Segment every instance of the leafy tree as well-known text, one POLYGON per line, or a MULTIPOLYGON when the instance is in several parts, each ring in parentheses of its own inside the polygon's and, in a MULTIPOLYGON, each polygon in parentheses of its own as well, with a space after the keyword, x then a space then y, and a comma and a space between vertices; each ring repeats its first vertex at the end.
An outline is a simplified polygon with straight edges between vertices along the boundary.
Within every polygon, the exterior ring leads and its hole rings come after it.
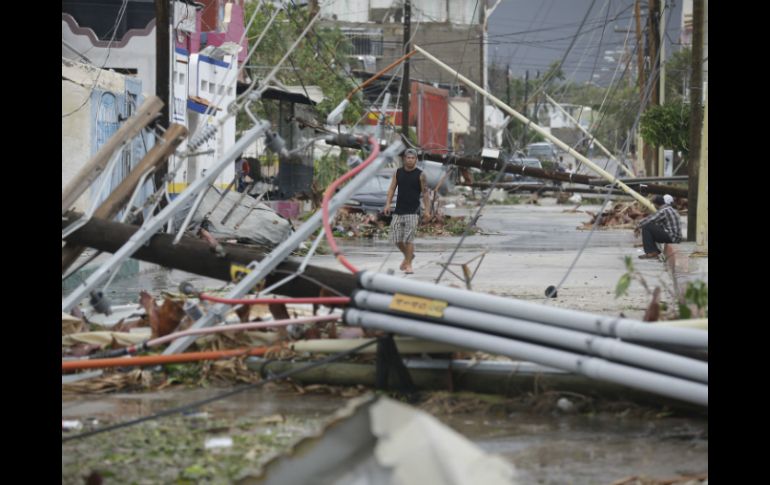
MULTIPOLYGON (((325 99, 315 107, 320 119, 324 119, 355 85, 353 81, 346 73, 346 65, 341 65, 352 48, 346 37, 336 28, 319 28, 317 23, 303 39, 276 75, 276 79, 285 84, 292 85, 318 85, 323 91, 325 99)), ((310 16, 306 10, 294 7, 288 7, 280 12, 252 56, 247 61, 247 72, 250 79, 263 79, 283 56, 308 23, 310 16)), ((247 34, 251 43, 256 42, 269 20, 275 7, 271 5, 264 5, 260 9, 247 34)), ((265 100, 256 102, 252 106, 256 115, 267 119, 277 119, 279 107, 277 103, 265 100)), ((354 97, 345 112, 344 122, 354 122, 361 116, 362 106, 359 100, 354 97)), ((250 118, 244 113, 238 113, 238 130, 251 126, 250 118)), ((250 18, 260 2, 251 2, 246 4, 245 18, 250 18)))
POLYGON ((643 115, 640 122, 640 133, 645 142, 655 146, 661 146, 682 152, 685 158, 689 150, 689 129, 690 109, 688 104, 680 102, 668 102, 662 105, 650 107, 643 115))

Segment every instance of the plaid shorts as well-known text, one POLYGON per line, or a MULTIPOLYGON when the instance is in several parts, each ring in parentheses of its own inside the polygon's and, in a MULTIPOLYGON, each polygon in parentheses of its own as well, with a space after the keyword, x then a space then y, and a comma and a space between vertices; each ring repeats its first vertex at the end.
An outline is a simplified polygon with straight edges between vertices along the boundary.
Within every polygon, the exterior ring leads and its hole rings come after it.
POLYGON ((412 242, 415 237, 416 231, 419 221, 419 214, 406 214, 402 215, 394 214, 391 223, 391 241, 395 243, 399 242, 408 243, 412 242))

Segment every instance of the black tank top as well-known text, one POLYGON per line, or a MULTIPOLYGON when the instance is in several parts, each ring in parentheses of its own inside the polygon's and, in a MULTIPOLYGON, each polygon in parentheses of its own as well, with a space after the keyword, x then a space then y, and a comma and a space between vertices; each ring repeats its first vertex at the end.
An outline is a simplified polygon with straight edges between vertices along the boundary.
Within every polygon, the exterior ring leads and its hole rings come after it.
POLYGON ((416 168, 409 172, 400 167, 396 172, 397 186, 398 190, 395 213, 400 215, 409 214, 414 214, 418 213, 420 205, 420 199, 421 189, 420 178, 422 171, 416 168))

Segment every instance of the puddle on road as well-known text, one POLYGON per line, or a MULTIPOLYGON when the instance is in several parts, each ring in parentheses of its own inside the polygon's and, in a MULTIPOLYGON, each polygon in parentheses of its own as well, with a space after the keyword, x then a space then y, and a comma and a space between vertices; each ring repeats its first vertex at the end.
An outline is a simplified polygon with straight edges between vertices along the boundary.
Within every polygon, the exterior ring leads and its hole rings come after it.
POLYGON ((708 473, 708 426, 705 420, 678 418, 665 418, 654 420, 624 418, 612 415, 592 416, 547 416, 516 413, 502 418, 491 419, 487 416, 471 415, 437 417, 473 441, 486 451, 500 455, 515 465, 521 483, 569 484, 592 484, 611 483, 616 480, 633 475, 659 478, 708 473))

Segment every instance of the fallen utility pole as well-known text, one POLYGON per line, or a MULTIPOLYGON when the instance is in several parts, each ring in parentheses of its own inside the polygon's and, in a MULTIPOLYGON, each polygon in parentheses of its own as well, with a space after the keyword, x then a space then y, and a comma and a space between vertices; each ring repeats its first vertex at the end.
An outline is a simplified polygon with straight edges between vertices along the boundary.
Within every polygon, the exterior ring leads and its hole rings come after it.
MULTIPOLYGON (((184 140, 187 134, 187 128, 178 124, 172 124, 169 129, 165 132, 161 142, 155 144, 139 163, 112 192, 109 196, 94 212, 92 217, 110 220, 115 216, 126 203, 146 173, 152 170, 169 157, 184 140)), ((66 245, 62 250, 62 275, 86 248, 82 246, 66 245)))
MULTIPOLYGON (((518 184, 514 182, 508 183, 497 183, 494 188, 499 188, 511 191, 546 192, 584 193, 594 194, 598 196, 602 195, 606 195, 607 191, 597 188, 560 187, 551 185, 537 184, 518 184)), ((456 185, 484 189, 492 187, 493 184, 488 182, 475 182, 471 184, 458 184, 456 185)), ((628 194, 614 188, 609 194, 616 195, 628 196, 628 194)))
MULTIPOLYGON (((583 174, 563 172, 535 168, 510 162, 504 169, 506 173, 526 175, 538 178, 565 182, 585 184, 592 186, 603 186, 608 184, 605 180, 583 174)), ((421 159, 433 161, 448 165, 453 165, 461 167, 477 168, 481 170, 497 172, 503 169, 503 162, 494 159, 475 157, 459 157, 451 154, 447 155, 435 154, 425 152, 420 155, 421 159)), ((643 194, 667 194, 681 198, 687 198, 687 189, 677 188, 668 186, 644 183, 640 181, 628 181, 627 185, 639 187, 643 194)), ((350 148, 360 149, 362 145, 352 136, 345 134, 337 134, 326 137, 327 144, 350 148)), ((628 192, 623 192, 632 197, 628 192)))
POLYGON ((553 135, 515 110, 450 67, 420 47, 415 44, 414 49, 470 87, 489 99, 499 107, 522 122, 526 124, 527 127, 531 126, 534 130, 589 167, 613 184, 617 184, 622 190, 629 194, 653 213, 658 211, 651 202, 609 173, 553 135))
POLYGON ((72 179, 62 191, 62 215, 66 212, 98 177, 104 170, 107 164, 117 150, 127 143, 147 125, 155 119, 161 111, 163 104, 157 96, 151 96, 146 99, 139 109, 137 113, 118 129, 115 133, 81 169, 72 179))
MULTIPOLYGON (((505 173, 519 174, 544 179, 583 184, 591 186, 605 186, 608 182, 587 175, 554 171, 530 167, 513 163, 509 163, 505 169, 505 173)), ((485 171, 498 171, 503 168, 503 162, 492 159, 468 157, 456 157, 452 155, 444 155, 424 153, 420 156, 425 159, 442 163, 448 165, 454 165, 463 167, 478 168, 485 171)), ((627 181, 627 185, 637 187, 643 194, 669 194, 675 197, 687 198, 687 189, 668 186, 627 181)), ((627 191, 623 192, 637 200, 639 199, 627 191)))
POLYGON ((611 159, 616 162, 618 166, 626 172, 629 176, 634 177, 634 173, 612 155, 610 151, 591 134, 587 130, 581 126, 579 122, 572 117, 563 107, 546 93, 544 92, 545 97, 552 105, 558 109, 582 132, 589 137, 589 141, 594 143, 611 159))
MULTIPOLYGON (((178 244, 173 244, 174 234, 158 233, 150 239, 147 245, 142 246, 132 257, 136 259, 224 281, 231 281, 232 277, 231 273, 233 265, 245 266, 253 261, 265 258, 263 250, 241 244, 221 243, 226 253, 225 257, 218 257, 204 240, 184 235, 178 244)), ((117 252, 132 236, 140 227, 106 220, 92 218, 89 222, 66 237, 67 243, 90 247, 105 252, 117 252)), ((319 294, 321 287, 316 281, 345 295, 350 295, 356 286, 354 275, 350 273, 308 265, 300 277, 293 279, 276 289, 274 293, 294 297, 298 297, 319 294)), ((299 269, 301 262, 286 259, 265 278, 266 285, 272 285, 299 269)), ((65 215, 64 226, 77 219, 81 214, 70 212, 65 215)))

